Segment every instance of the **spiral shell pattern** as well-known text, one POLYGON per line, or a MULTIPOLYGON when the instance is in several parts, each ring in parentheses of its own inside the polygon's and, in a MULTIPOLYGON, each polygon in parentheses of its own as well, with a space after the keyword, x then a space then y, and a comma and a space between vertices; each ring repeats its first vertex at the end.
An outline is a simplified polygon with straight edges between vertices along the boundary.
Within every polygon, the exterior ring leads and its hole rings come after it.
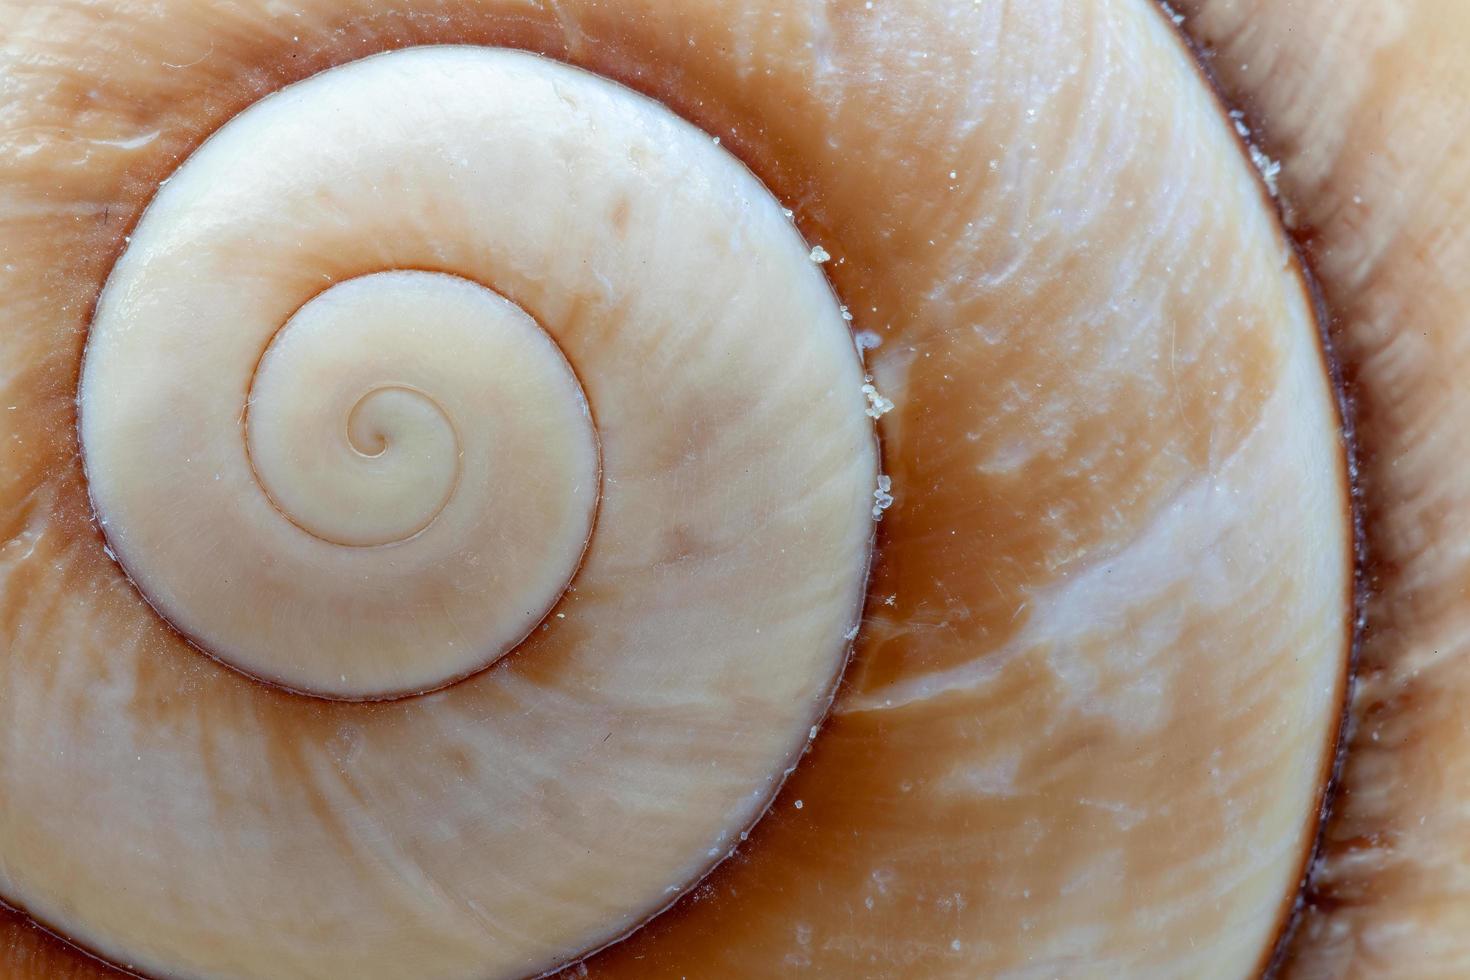
POLYGON ((2 63, 17 106, 0 142, 7 308, 0 363, 28 365, 4 387, 12 462, 0 476, 0 801, 0 899, 97 956, 140 974, 165 978, 675 976, 1251 975, 1274 954, 1316 836, 1346 688, 1353 563, 1344 437, 1307 280, 1247 149, 1167 17, 1139 0, 1063 2, 560 0, 273 0, 218 7, 182 0, 26 11, 1 3, 23 56, 2 63), (84 147, 61 135, 69 119, 95 137, 84 147))
MULTIPOLYGON (((271 913, 226 941, 206 928, 212 860, 156 902, 173 919, 166 942, 93 910, 87 940, 166 975, 238 975, 261 943, 296 976, 507 975, 541 972, 645 919, 723 855, 764 807, 823 712, 852 635, 867 568, 877 456, 858 355, 831 291, 781 207, 723 148, 658 106, 609 82, 525 53, 442 46, 390 54, 334 69, 272 96, 233 119, 173 174, 139 223, 98 304, 81 379, 78 422, 92 497, 108 540, 142 595, 198 647, 247 674, 326 699, 382 698, 440 688, 496 660, 538 626, 566 640, 556 653, 527 645, 520 664, 386 714, 364 709, 340 717, 352 771, 341 791, 370 800, 371 825, 351 833, 402 841, 426 813, 469 862, 435 850, 352 855, 312 833, 293 789, 270 779, 264 746, 231 763, 264 810, 221 840, 204 832, 188 786, 163 793, 185 809, 171 823, 185 840, 215 839, 221 861, 249 861, 232 880, 271 913), (463 934, 433 929, 403 890, 427 884, 456 910, 463 934), (404 786, 403 760, 433 758, 441 727, 473 726, 462 747, 404 786), (324 928, 358 934, 350 960, 316 951, 324 928), (288 825, 294 858, 258 860, 244 840, 279 840, 288 825)), ((148 882, 147 862, 122 855, 113 880, 148 882)))

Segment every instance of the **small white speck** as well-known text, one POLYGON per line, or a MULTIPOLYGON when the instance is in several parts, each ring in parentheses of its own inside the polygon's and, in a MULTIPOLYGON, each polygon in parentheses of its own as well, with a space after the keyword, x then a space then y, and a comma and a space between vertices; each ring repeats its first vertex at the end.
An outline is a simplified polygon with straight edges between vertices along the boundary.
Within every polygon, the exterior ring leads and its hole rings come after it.
POLYGON ((1281 163, 1275 161, 1253 144, 1249 144, 1249 151, 1251 159, 1260 172, 1270 194, 1275 198, 1278 193, 1278 185, 1277 180, 1281 170, 1281 163))
POLYGON ((794 807, 799 810, 804 807, 804 802, 799 799, 794 802, 794 807))
MULTIPOLYGON (((874 502, 872 513, 874 520, 882 520, 884 512, 894 503, 894 497, 890 492, 892 488, 892 482, 890 477, 880 474, 877 480, 877 486, 873 494, 874 502)), ((894 605, 893 600, 897 597, 891 597, 887 605, 894 605)))
POLYGON ((812 262, 819 264, 825 263, 831 259, 830 253, 820 245, 816 245, 810 250, 809 257, 812 262))
POLYGON ((872 418, 877 419, 893 410, 895 406, 893 402, 881 395, 870 381, 862 386, 861 391, 867 398, 869 403, 866 414, 872 418))

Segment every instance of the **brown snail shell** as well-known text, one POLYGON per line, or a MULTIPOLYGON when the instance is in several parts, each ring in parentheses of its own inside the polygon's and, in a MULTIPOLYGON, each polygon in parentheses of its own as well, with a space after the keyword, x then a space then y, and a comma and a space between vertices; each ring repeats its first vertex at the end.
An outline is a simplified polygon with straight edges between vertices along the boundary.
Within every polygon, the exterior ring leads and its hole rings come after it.
MULTIPOLYGON (((1248 974, 1267 962, 1294 905, 1333 756, 1354 610, 1346 457, 1310 293, 1253 163, 1170 21, 1146 3, 630 3, 276 2, 219 6, 174 1, 146 6, 9 5, 3 191, 8 311, 0 363, 25 366, 7 384, 5 515, 0 721, 8 726, 0 798, 28 801, 0 822, 0 897, 122 966, 168 975, 402 975, 404 962, 369 943, 394 907, 412 952, 448 976, 517 975, 575 960, 659 911, 649 889, 679 894, 732 846, 793 762, 786 788, 740 849, 669 913, 574 970, 595 974, 773 976, 798 968, 823 975, 1248 974), (530 50, 589 71, 583 96, 672 114, 657 149, 720 197, 743 161, 795 224, 757 281, 806 283, 812 317, 742 354, 831 392, 832 418, 813 419, 810 397, 776 384, 759 388, 760 435, 690 487, 658 467, 618 470, 668 506, 607 490, 615 459, 600 386, 616 382, 640 407, 616 435, 668 450, 700 428, 638 387, 648 350, 600 374, 571 349, 567 321, 608 316, 541 282, 562 274, 554 261, 492 265, 509 283, 450 261, 436 268, 515 302, 564 351, 597 422, 604 490, 586 554, 590 565, 608 540, 651 545, 632 571, 685 561, 700 549, 669 507, 727 512, 742 461, 790 451, 831 500, 796 494, 831 531, 829 550, 792 549, 787 574, 765 576, 783 546, 763 518, 740 523, 754 573, 705 591, 708 620, 764 631, 801 619, 715 612, 825 595, 817 641, 777 643, 792 686, 752 711, 669 719, 681 672, 626 686, 602 741, 558 730, 614 642, 655 620, 578 621, 584 603, 619 607, 621 580, 593 590, 573 571, 566 617, 470 679, 420 699, 351 703, 431 688, 502 652, 482 641, 478 658, 399 683, 391 666, 370 684, 303 670, 321 644, 274 668, 190 618, 199 604, 168 601, 144 569, 159 546, 107 554, 149 511, 118 528, 90 446, 84 346, 152 328, 158 318, 121 316, 102 284, 126 273, 173 199, 231 191, 225 171, 191 181, 203 141, 270 106, 269 93, 391 63, 382 51, 445 44, 530 50), (472 698, 534 717, 509 762, 576 775, 532 786, 499 882, 548 903, 501 936, 460 890, 495 868, 475 846, 503 829, 479 755, 506 745, 474 710, 444 721, 472 698), (866 560, 872 505, 881 507, 866 612, 831 714, 798 760, 841 659, 866 560), (398 898, 326 887, 315 844, 381 868, 398 898), (727 754, 740 774, 697 822, 684 819, 691 770, 727 754), (349 911, 329 921, 266 899, 321 886, 349 911), (666 815, 664 824, 595 819, 597 796, 666 815), (394 855, 368 851, 361 824, 387 812, 421 817, 374 837, 394 855), (459 776, 487 780, 460 797, 464 825, 435 823, 459 776), (162 751, 102 768, 121 731, 162 751), (543 833, 560 818, 584 829, 575 861, 543 833), (604 743, 633 771, 673 776, 641 786, 611 778, 604 743), (381 758, 372 793, 326 795, 381 758), (864 408, 879 416, 883 482, 872 459, 864 408), (127 872, 154 891, 140 900, 112 890, 127 872), (571 905, 602 911, 552 936, 571 905), (866 353, 867 383, 845 334, 845 313, 866 353), (815 291, 817 259, 840 299, 815 291), (236 903, 231 880, 266 883, 236 903), (208 852, 244 877, 210 875, 208 852), (277 806, 296 819, 250 824, 277 806), (794 347, 842 338, 806 359, 794 347), (559 892, 534 877, 566 872, 559 892)), ((422 266, 370 231, 350 242, 349 228, 320 250, 233 252, 297 282, 261 327, 263 343, 308 300, 308 277, 330 286, 422 266)), ((399 526, 349 541, 248 473, 236 482, 302 537, 355 552, 418 539, 424 506, 399 526)), ((13 923, 0 953, 19 976, 90 970, 13 923)), ((746 679, 691 701, 742 706, 768 673, 727 636, 699 648, 746 679)), ((734 399, 762 374, 725 378, 693 351, 667 363, 734 399)), ((614 208, 559 219, 601 248, 618 223, 614 208)), ((294 208, 276 215, 280 240, 319 227, 294 208)), ((233 403, 246 406, 254 363, 231 364, 233 403)), ((750 417, 714 412, 715 432, 752 432, 750 417)), ((460 229, 482 217, 449 203, 433 216, 460 229)), ((687 303, 723 281, 673 279, 687 303)), ((670 575, 664 605, 698 586, 670 575)), ((652 202, 691 184, 651 182, 652 202)), ((124 456, 130 434, 102 432, 124 456)))

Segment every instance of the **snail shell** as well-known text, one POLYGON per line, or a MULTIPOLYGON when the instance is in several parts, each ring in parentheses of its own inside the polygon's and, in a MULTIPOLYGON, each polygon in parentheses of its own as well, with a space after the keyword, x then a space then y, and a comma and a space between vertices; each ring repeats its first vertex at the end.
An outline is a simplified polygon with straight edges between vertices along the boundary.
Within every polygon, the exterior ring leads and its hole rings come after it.
MULTIPOLYGON (((1269 959, 1297 892, 1334 752, 1352 621, 1352 542, 1340 422, 1304 277, 1255 168, 1172 24, 1146 3, 745 3, 261 3, 222 8, 170 0, 144 8, 8 7, 10 106, 3 149, 7 307, 7 446, 0 714, 0 798, 28 801, 0 823, 0 897, 117 964, 159 976, 517 976, 558 967, 626 934, 683 894, 680 906, 575 969, 606 976, 1067 972, 1244 975, 1269 959), (435 340, 416 342, 395 326, 408 307, 437 309, 435 340), (852 659, 825 723, 822 716, 853 638, 852 659)), ((5 943, 14 972, 32 968, 34 939, 5 943)))

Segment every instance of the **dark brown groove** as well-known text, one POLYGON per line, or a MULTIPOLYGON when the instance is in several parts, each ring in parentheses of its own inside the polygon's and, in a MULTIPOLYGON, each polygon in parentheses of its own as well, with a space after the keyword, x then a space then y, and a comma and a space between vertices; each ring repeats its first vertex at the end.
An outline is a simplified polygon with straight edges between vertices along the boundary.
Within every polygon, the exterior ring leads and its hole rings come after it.
POLYGON ((1245 163, 1253 173, 1264 202, 1294 260, 1292 266, 1309 301, 1317 333, 1323 370, 1332 391, 1341 435, 1352 568, 1346 605, 1349 617, 1339 715, 1331 735, 1319 789, 1314 832, 1301 858, 1296 888, 1278 914, 1274 940, 1266 946, 1254 972, 1262 980, 1278 980, 1301 919, 1314 870, 1322 854, 1329 819, 1341 789, 1341 779, 1351 736, 1351 708, 1367 620, 1369 554, 1364 521, 1356 399, 1330 333, 1334 318, 1306 247, 1311 235, 1287 221, 1288 206, 1279 189, 1273 195, 1250 154, 1251 145, 1266 143, 1263 126, 1243 105, 1237 105, 1211 65, 1214 53, 1196 40, 1166 0, 1148 1, 1186 50, 1219 109, 1222 122, 1231 130, 1245 163), (1246 123, 1252 142, 1235 130, 1235 118, 1246 123))
POLYGON ((46 936, 54 943, 70 949, 84 957, 87 961, 110 975, 133 978, 137 980, 152 980, 148 976, 111 960, 51 925, 28 910, 24 906, 0 896, 0 915, 8 914, 22 920, 24 926, 46 936))

